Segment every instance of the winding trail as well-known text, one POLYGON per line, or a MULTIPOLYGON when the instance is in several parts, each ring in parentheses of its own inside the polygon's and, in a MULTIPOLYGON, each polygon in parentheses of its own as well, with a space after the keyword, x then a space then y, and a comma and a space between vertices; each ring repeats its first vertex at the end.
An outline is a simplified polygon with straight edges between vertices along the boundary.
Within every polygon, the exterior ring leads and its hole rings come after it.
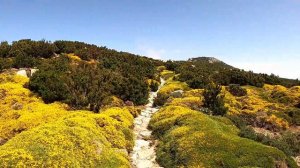
POLYGON ((151 140, 151 131, 147 128, 150 121, 152 115, 160 109, 158 108, 154 108, 153 105, 154 99, 155 99, 160 88, 165 84, 165 80, 161 78, 161 83, 157 91, 155 92, 150 92, 150 97, 149 95, 148 103, 145 108, 137 118, 136 116, 134 123, 135 145, 131 154, 132 166, 134 168, 160 168, 159 164, 156 161, 156 154, 155 150, 156 144, 155 140, 151 140))

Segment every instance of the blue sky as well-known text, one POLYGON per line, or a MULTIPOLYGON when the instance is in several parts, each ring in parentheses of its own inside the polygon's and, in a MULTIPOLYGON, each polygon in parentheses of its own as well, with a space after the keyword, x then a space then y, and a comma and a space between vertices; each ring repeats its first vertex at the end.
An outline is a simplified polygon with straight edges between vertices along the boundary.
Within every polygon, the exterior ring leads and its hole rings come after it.
POLYGON ((257 72, 274 73, 284 77, 293 78, 300 78, 300 0, 104 0, 0 0, 0 41, 6 40, 11 41, 27 38, 36 40, 45 39, 54 41, 59 39, 84 41, 84 42, 107 46, 107 47, 161 59, 185 60, 191 57, 204 56, 212 56, 217 58, 237 67, 257 72))

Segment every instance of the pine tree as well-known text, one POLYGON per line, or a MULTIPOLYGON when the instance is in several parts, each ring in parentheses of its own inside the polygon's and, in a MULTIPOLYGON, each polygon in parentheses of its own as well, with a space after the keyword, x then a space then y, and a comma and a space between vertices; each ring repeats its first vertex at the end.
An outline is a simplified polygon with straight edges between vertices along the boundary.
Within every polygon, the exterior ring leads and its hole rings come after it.
POLYGON ((214 115, 220 115, 222 116, 226 114, 227 113, 227 109, 224 105, 224 96, 222 95, 221 94, 222 87, 219 85, 213 84, 215 83, 211 83, 207 85, 204 91, 204 106, 212 111, 211 114, 214 115))

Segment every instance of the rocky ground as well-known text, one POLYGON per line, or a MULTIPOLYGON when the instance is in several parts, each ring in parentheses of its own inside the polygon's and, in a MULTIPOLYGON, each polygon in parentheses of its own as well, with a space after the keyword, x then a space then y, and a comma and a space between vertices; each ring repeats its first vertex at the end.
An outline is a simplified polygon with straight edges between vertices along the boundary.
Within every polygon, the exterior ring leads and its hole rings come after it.
MULTIPOLYGON (((131 154, 132 164, 133 167, 138 168, 158 168, 160 167, 158 163, 156 161, 156 154, 155 149, 156 145, 156 141, 151 138, 151 131, 147 128, 152 115, 153 114, 157 111, 158 111, 158 108, 151 107, 153 106, 153 102, 156 96, 157 96, 157 92, 151 92, 149 98, 149 102, 146 106, 146 107, 136 119, 135 118, 134 125, 135 123, 134 131, 136 140, 135 141, 135 145, 131 154)), ((161 84, 159 88, 165 83, 164 80, 161 80, 161 84)))

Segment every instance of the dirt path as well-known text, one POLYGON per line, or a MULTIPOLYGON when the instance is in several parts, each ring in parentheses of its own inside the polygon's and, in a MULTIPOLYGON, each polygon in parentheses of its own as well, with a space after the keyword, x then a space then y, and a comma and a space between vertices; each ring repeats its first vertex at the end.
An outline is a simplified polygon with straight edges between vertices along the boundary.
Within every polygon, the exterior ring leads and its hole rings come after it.
MULTIPOLYGON (((155 145, 155 141, 151 139, 151 131, 147 129, 150 120, 152 115, 157 111, 160 109, 152 107, 153 105, 154 100, 157 95, 157 92, 150 92, 149 101, 145 108, 138 117, 135 118, 134 124, 135 144, 135 145, 131 154, 132 166, 132 167, 137 168, 158 168, 160 167, 156 161, 155 145)), ((162 78, 161 81, 161 85, 160 85, 158 90, 163 86, 165 82, 162 78)))

